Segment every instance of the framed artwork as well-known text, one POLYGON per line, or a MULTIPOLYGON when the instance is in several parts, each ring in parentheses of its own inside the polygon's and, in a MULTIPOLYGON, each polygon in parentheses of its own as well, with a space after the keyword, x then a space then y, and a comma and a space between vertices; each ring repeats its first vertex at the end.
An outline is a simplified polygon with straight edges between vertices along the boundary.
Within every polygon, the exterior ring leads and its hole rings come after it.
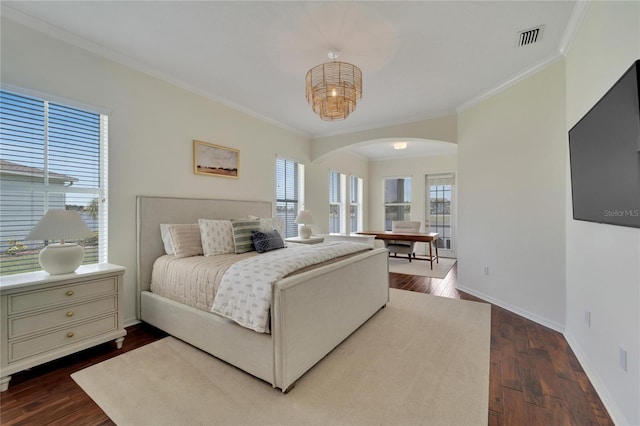
POLYGON ((218 176, 232 178, 239 178, 239 150, 195 140, 193 141, 194 153, 194 173, 212 176, 218 176))

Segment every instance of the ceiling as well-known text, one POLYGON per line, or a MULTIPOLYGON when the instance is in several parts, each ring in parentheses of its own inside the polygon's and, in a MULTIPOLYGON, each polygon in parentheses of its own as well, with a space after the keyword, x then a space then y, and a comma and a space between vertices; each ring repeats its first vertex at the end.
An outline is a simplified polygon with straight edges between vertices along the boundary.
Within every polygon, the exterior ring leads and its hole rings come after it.
MULTIPOLYGON (((325 136, 420 120, 449 114, 537 67, 559 57, 572 34, 572 14, 577 1, 478 1, 346 2, 145 1, 2 1, 2 15, 78 44, 83 47, 281 126, 311 137, 325 136), (363 72, 363 100, 345 121, 325 122, 313 113, 305 98, 304 75, 313 66, 328 61, 327 54, 331 48, 341 51, 340 60, 356 64, 363 72), (517 48, 518 31, 544 25, 541 37, 533 44, 517 48)), ((381 147, 366 144, 359 147, 361 155, 371 158, 386 156, 381 147)))

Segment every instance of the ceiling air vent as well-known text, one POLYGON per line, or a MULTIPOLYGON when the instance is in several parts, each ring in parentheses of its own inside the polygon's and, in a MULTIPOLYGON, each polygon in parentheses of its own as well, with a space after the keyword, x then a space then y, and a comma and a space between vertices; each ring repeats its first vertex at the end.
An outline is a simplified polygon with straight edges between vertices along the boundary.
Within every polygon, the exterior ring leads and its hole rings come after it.
POLYGON ((532 28, 518 32, 518 39, 517 46, 520 47, 532 44, 537 42, 541 38, 544 27, 543 25, 532 28))

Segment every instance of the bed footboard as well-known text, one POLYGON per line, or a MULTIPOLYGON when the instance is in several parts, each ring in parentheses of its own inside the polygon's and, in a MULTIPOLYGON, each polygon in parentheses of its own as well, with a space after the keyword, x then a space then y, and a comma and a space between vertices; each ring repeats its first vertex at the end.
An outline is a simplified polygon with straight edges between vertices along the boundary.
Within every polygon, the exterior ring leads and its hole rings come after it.
POLYGON ((268 334, 258 333, 240 326, 232 321, 210 313, 204 312, 146 291, 141 293, 141 319, 150 324, 251 374, 272 384, 273 380, 273 349, 272 336, 268 334))
POLYGON ((312 271, 287 278, 281 281, 274 287, 271 328, 274 346, 274 386, 286 391, 302 375, 331 351, 387 303, 389 296, 387 249, 375 249, 350 258, 346 261, 326 266, 320 270, 312 271))

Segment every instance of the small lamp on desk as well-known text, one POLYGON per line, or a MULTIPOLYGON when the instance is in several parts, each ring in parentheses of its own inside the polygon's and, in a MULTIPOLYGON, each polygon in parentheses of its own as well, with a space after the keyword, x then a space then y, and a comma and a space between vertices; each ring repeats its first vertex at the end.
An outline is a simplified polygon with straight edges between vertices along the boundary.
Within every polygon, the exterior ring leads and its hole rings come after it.
POLYGON ((84 258, 84 248, 74 243, 66 243, 65 240, 74 240, 92 237, 93 233, 75 210, 60 210, 50 209, 46 213, 25 239, 35 241, 42 240, 51 241, 60 240, 58 244, 49 244, 40 251, 39 262, 42 268, 51 275, 73 273, 80 265, 84 258))
POLYGON ((314 223, 311 212, 306 210, 301 210, 294 221, 294 223, 298 224, 302 224, 299 229, 299 237, 303 239, 310 239, 312 232, 311 226, 307 226, 314 223))

